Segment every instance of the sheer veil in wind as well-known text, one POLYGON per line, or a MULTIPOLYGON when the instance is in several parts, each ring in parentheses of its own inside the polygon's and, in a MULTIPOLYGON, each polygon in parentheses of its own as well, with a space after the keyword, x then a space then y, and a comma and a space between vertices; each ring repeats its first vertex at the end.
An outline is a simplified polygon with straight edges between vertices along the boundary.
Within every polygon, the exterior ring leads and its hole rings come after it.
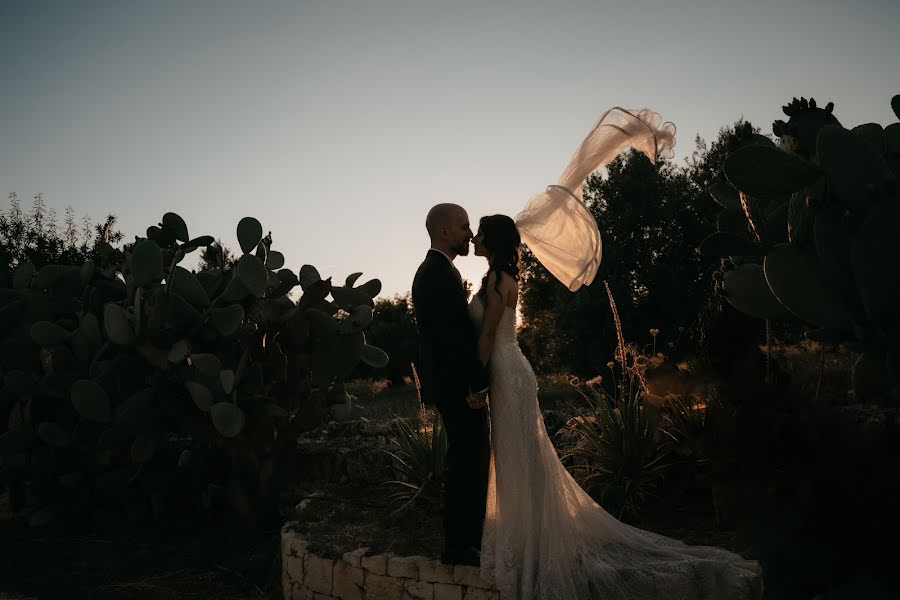
POLYGON ((602 240, 595 220, 583 202, 582 185, 591 172, 608 163, 628 148, 633 148, 647 155, 654 163, 660 158, 672 158, 675 141, 675 124, 664 122, 659 114, 648 109, 626 109, 614 107, 603 114, 597 124, 577 149, 558 182, 530 199, 525 207, 515 218, 522 240, 548 270, 573 292, 593 281, 602 257, 602 240))

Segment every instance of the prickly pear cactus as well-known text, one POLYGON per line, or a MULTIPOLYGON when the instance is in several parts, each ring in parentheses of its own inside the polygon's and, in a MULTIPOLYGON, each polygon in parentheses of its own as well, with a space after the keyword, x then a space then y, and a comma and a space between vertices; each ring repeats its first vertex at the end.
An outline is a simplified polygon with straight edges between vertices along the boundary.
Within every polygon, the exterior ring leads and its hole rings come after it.
POLYGON ((773 124, 773 133, 780 141, 780 147, 786 151, 808 160, 814 158, 816 154, 816 143, 819 131, 826 125, 834 125, 840 127, 840 123, 833 114, 834 102, 829 102, 824 108, 818 108, 815 99, 793 98, 791 102, 782 107, 782 111, 789 117, 789 121, 776 120, 773 124))
POLYGON ((102 242, 98 258, 79 267, 50 265, 36 271, 29 263, 17 266, 11 289, 0 289, 0 365, 3 379, 0 394, 0 485, 9 488, 16 508, 33 507, 37 525, 69 513, 91 513, 99 505, 131 515, 166 518, 173 506, 220 509, 248 518, 258 509, 272 506, 295 445, 298 414, 361 361, 384 367, 388 356, 365 342, 365 328, 371 323, 373 299, 381 289, 377 279, 356 287, 357 273, 339 288, 308 265, 290 271, 257 220, 249 216, 238 223, 237 236, 243 253, 234 267, 193 273, 180 265, 186 255, 214 242, 211 236, 190 237, 186 223, 176 213, 166 213, 159 224, 148 228, 146 237, 118 249, 102 242), (289 294, 299 285, 302 291, 294 301, 289 294))
MULTIPOLYGON (((728 270, 716 276, 716 286, 738 310, 753 316, 770 319, 797 319, 811 326, 810 338, 843 343, 862 353, 852 381, 859 397, 897 404, 900 381, 900 244, 896 243, 900 222, 900 199, 897 182, 900 175, 900 122, 884 127, 871 122, 846 130, 833 114, 833 102, 820 109, 814 99, 796 98, 782 108, 789 121, 776 120, 772 127, 779 144, 762 142, 748 129, 736 132, 732 150, 724 162, 722 177, 708 192, 724 208, 718 220, 718 230, 702 242, 701 253, 728 258, 728 270)), ((900 112, 900 95, 891 100, 896 113, 900 112)))

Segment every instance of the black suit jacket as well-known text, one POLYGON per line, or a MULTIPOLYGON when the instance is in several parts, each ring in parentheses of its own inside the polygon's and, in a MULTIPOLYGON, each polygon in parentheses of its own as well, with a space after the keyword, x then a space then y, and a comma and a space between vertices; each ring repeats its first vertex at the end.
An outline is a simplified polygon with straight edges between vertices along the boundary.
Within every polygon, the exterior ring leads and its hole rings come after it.
POLYGON ((430 249, 415 276, 412 288, 413 307, 418 331, 419 351, 418 372, 423 403, 440 406, 464 401, 468 393, 481 391, 488 387, 488 374, 478 357, 476 330, 468 314, 465 291, 450 261, 438 251, 430 249))

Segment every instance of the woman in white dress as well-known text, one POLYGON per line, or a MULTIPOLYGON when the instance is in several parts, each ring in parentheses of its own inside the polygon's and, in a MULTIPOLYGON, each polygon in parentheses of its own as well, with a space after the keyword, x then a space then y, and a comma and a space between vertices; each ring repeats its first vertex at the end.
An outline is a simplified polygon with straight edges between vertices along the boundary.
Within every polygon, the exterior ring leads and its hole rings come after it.
POLYGON ((545 429, 538 403, 536 379, 529 363, 517 344, 515 327, 518 290, 520 235, 511 217, 496 215, 483 218, 473 242, 475 254, 488 259, 489 269, 470 304, 470 314, 480 331, 478 345, 480 357, 490 374, 491 466, 481 558, 481 576, 495 584, 505 598, 558 600, 663 598, 670 599, 720 599, 759 598, 763 589, 758 564, 720 548, 692 546, 624 524, 605 511, 575 482, 559 459, 545 429))

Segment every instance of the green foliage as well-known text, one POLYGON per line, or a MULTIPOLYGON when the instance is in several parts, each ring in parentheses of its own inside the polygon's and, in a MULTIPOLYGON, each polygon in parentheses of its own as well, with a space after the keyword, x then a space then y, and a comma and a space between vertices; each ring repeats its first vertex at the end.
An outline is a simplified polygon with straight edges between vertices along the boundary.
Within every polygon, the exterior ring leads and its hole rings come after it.
POLYGON ((237 236, 242 250, 245 255, 257 247, 262 238, 262 226, 257 220, 247 216, 238 223, 237 232, 237 236))
POLYGON ((625 343, 618 311, 607 283, 606 288, 618 338, 616 361, 608 364, 613 377, 611 389, 604 388, 601 378, 593 380, 578 390, 584 402, 570 406, 573 416, 561 430, 568 442, 562 456, 577 482, 603 506, 620 519, 625 515, 636 517, 646 502, 653 496, 666 467, 666 450, 656 438, 655 429, 649 425, 644 399, 648 392, 644 374, 651 361, 658 360, 657 356, 648 357, 636 348, 625 343), (614 368, 619 366, 617 378, 614 368))
POLYGON ((367 333, 367 338, 370 343, 382 349, 391 357, 387 364, 376 368, 368 366, 368 363, 357 368, 355 378, 389 379, 392 385, 404 385, 406 377, 411 377, 410 365, 418 359, 418 339, 410 295, 377 299, 371 313, 373 319, 367 333))
POLYGON ((117 218, 110 214, 104 222, 95 224, 86 216, 79 225, 71 206, 66 211, 62 230, 60 230, 55 211, 46 207, 42 194, 35 194, 32 209, 28 214, 24 212, 17 194, 9 193, 9 209, 0 216, 0 286, 19 288, 24 287, 36 270, 48 265, 81 265, 90 259, 95 258, 101 243, 118 243, 124 235, 115 229, 117 218), (30 272, 18 269, 24 265, 29 265, 30 272), (19 272, 19 278, 14 283, 12 275, 19 272))
MULTIPOLYGON (((669 439, 668 444, 673 455, 683 460, 690 460, 696 468, 702 468, 707 448, 705 444, 708 404, 701 404, 696 402, 694 397, 690 395, 682 395, 672 394, 667 396, 663 416, 665 424, 662 430, 669 439)), ((716 403, 714 393, 707 393, 707 403, 716 403)))
MULTIPOLYGON (((609 311, 609 303, 601 282, 605 280, 620 293, 617 299, 626 336, 632 338, 654 327, 661 327, 660 343, 665 346, 675 341, 679 327, 690 328, 710 295, 708 282, 715 264, 696 250, 706 235, 717 211, 705 199, 705 188, 712 182, 713 162, 719 168, 723 142, 717 140, 710 149, 701 143, 693 162, 683 168, 662 160, 655 166, 644 155, 634 152, 625 153, 606 167, 606 176, 592 175, 583 186, 586 204, 600 226, 603 236, 603 259, 594 283, 573 294, 547 273, 528 251, 523 253, 522 324, 519 337, 523 349, 539 373, 567 372, 588 377, 601 371, 616 343, 616 333, 610 322, 597 317, 609 311)), ((740 206, 737 192, 724 189, 722 201, 740 206)))
POLYGON ((418 405, 418 419, 396 418, 392 425, 391 450, 384 450, 393 460, 395 472, 399 478, 395 480, 386 481, 384 485, 393 486, 397 490, 390 496, 391 502, 401 504, 393 513, 399 513, 419 501, 435 509, 441 505, 445 480, 445 472, 448 443, 445 429, 438 411, 434 410, 429 428, 427 421, 425 408, 421 398, 421 390, 416 369, 412 366, 412 375, 416 388, 416 397, 418 405))
POLYGON ((564 429, 573 442, 562 454, 577 482, 603 506, 620 519, 625 515, 635 517, 654 492, 665 467, 665 454, 655 439, 647 420, 641 391, 630 396, 615 397, 600 386, 588 386, 589 393, 583 394, 586 405, 571 407, 578 415, 569 420, 564 429))
POLYGON ((818 108, 814 99, 809 100, 793 98, 793 100, 781 109, 789 118, 788 122, 778 120, 773 123, 773 132, 791 152, 809 161, 814 155, 818 136, 821 129, 828 125, 840 126, 840 122, 833 115, 834 104, 829 102, 824 109, 818 108))
POLYGON ((392 425, 391 450, 385 450, 394 459, 394 466, 398 479, 384 482, 397 490, 390 496, 392 502, 401 504, 394 512, 400 512, 416 502, 424 503, 436 509, 440 506, 445 476, 445 469, 447 446, 446 432, 438 412, 436 410, 429 426, 425 425, 423 418, 421 424, 405 419, 396 419, 392 425))
POLYGON ((766 145, 751 144, 739 149, 730 155, 726 160, 724 168, 730 182, 734 188, 756 197, 760 197, 791 193, 812 183, 820 176, 820 171, 813 165, 795 156, 766 145))
POLYGON ((106 226, 90 259, 78 266, 20 264, 8 280, 12 287, 0 288, 0 365, 4 379, 0 395, 0 482, 33 509, 52 508, 54 516, 95 514, 144 515, 160 520, 187 519, 201 509, 249 520, 275 510, 279 490, 290 471, 300 416, 316 388, 325 390, 350 373, 360 361, 383 367, 388 356, 366 342, 365 330, 372 320, 372 295, 381 288, 377 280, 349 290, 338 304, 330 282, 306 265, 297 274, 283 268, 283 256, 270 249, 272 236, 261 237, 262 226, 250 216, 242 220, 237 232, 243 248, 257 247, 257 254, 244 253, 235 269, 216 267, 195 274, 178 265, 187 253, 214 242, 211 236, 190 237, 186 223, 177 214, 167 213, 158 225, 147 229, 148 237, 116 249, 106 226), (307 285, 296 303, 287 295, 304 279, 307 285))
MULTIPOLYGON (((780 149, 759 144, 748 128, 739 133, 723 166, 724 177, 739 193, 741 207, 747 226, 743 232, 736 231, 731 218, 719 220, 719 230, 702 242, 701 252, 728 258, 728 269, 717 277, 717 288, 740 311, 760 318, 798 320, 814 328, 809 336, 847 344, 851 349, 873 355, 853 384, 858 396, 873 398, 872 390, 881 390, 880 401, 897 403, 900 374, 887 368, 900 348, 900 246, 895 241, 900 222, 900 197, 897 179, 900 175, 900 151, 891 140, 900 123, 886 128, 870 123, 848 130, 832 115, 834 104, 818 109, 814 100, 796 99, 783 108, 790 121, 775 121, 773 131, 780 139, 780 149)), ((708 192, 720 205, 724 180, 720 179, 708 192)))
POLYGON ((200 257, 199 272, 230 271, 235 265, 237 260, 230 248, 224 245, 220 240, 216 239, 204 247, 201 251, 200 257))
POLYGON ((729 271, 724 274, 724 287, 733 292, 729 297, 733 305, 743 312, 752 316, 765 319, 774 318, 790 318, 792 315, 774 295, 766 283, 766 279, 761 265, 748 263, 729 271))

